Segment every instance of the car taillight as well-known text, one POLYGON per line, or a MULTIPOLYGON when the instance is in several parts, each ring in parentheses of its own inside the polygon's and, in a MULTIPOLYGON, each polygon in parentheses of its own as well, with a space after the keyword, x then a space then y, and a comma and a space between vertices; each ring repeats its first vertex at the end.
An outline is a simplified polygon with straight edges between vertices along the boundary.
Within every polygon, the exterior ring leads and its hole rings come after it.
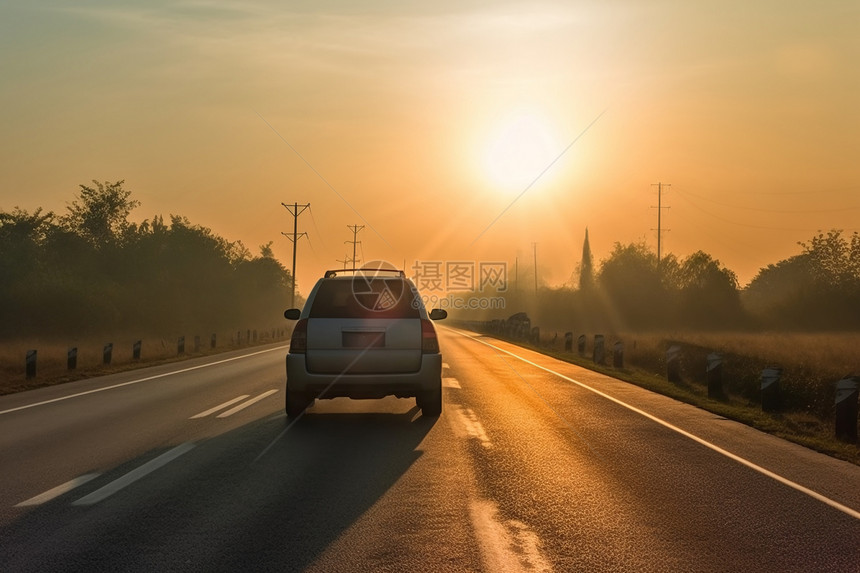
POLYGON ((427 354, 434 354, 439 353, 439 344, 434 326, 430 320, 426 319, 421 319, 422 333, 422 353, 427 354))
POLYGON ((296 322, 292 335, 289 352, 294 354, 299 353, 305 353, 307 349, 307 319, 301 319, 296 322))

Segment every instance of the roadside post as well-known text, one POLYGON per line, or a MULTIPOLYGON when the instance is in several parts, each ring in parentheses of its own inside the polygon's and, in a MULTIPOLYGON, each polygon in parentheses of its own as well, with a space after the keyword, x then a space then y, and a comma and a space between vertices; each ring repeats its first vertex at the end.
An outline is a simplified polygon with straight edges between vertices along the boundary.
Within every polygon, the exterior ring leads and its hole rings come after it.
POLYGON ((605 358, 605 354, 604 335, 596 334, 594 337, 593 360, 594 364, 604 364, 605 358))
POLYGON ((72 347, 68 349, 67 356, 67 370, 75 370, 77 366, 77 355, 78 351, 77 347, 72 347))
POLYGON ((761 375, 761 403, 762 411, 767 412, 779 412, 781 409, 781 395, 780 384, 782 373, 782 368, 771 366, 764 369, 761 375))
POLYGON ((564 350, 567 352, 572 352, 573 348, 573 332, 566 332, 564 335, 564 350))
POLYGON ((722 380, 723 360, 721 355, 715 352, 708 354, 706 372, 708 391, 708 397, 714 399, 720 399, 724 398, 722 380))
POLYGON ((623 341, 616 341, 614 345, 613 352, 613 364, 614 368, 619 369, 623 369, 624 365, 624 345, 623 341))
POLYGON ((583 357, 585 356, 586 348, 586 336, 587 335, 583 334, 578 337, 577 346, 578 350, 578 354, 583 357))
POLYGON ((34 350, 28 350, 26 354, 26 378, 29 379, 36 377, 37 350, 33 349, 34 350))
POLYGON ((112 360, 112 355, 113 343, 105 343, 103 350, 103 365, 110 365, 112 360))
POLYGON ((858 442, 858 433, 857 429, 858 419, 858 376, 847 376, 836 383, 835 407, 835 411, 836 438, 844 441, 854 443, 858 442))
POLYGON ((681 347, 677 345, 672 345, 667 349, 666 354, 667 381, 674 383, 681 383, 680 369, 681 347))

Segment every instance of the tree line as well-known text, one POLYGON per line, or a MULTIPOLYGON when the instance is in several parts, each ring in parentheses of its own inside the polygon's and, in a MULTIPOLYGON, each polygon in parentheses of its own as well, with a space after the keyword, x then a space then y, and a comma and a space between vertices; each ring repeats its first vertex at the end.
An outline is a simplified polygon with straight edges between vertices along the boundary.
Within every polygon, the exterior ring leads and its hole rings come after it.
POLYGON ((0 338, 42 337, 50 338, 125 332, 167 334, 198 330, 202 332, 279 324, 293 282, 289 271, 274 258, 270 244, 261 246, 259 255, 253 255, 240 241, 231 242, 181 216, 170 215, 168 222, 160 215, 136 224, 128 218, 139 205, 122 181, 106 182, 93 181, 93 186, 80 185, 80 190, 62 215, 40 209, 30 212, 17 208, 0 212, 0 338))
MULTIPOLYGON (((756 329, 825 330, 857 330, 860 326, 860 233, 845 236, 839 229, 819 233, 806 242, 798 243, 800 253, 761 269, 746 287, 740 287, 736 274, 704 251, 698 251, 682 259, 670 254, 660 258, 644 243, 615 244, 611 254, 597 265, 593 263, 586 230, 577 287, 542 288, 536 295, 507 291, 506 313, 526 310, 534 323, 550 328, 568 328, 575 325, 585 330, 756 329)), ((476 319, 503 318, 472 313, 463 318, 476 319)))

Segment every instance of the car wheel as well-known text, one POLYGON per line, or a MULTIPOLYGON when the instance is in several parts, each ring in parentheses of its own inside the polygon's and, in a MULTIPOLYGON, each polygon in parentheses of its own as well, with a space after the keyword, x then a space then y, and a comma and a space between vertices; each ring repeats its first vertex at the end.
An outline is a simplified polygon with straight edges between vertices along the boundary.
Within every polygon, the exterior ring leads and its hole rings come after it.
POLYGON ((437 417, 441 415, 442 407, 442 401, 441 380, 440 385, 434 390, 424 393, 416 398, 417 405, 421 408, 423 416, 433 417, 437 417))
POLYGON ((294 419, 301 415, 309 405, 309 401, 300 393, 287 390, 286 393, 286 401, 285 408, 286 414, 289 419, 294 419))

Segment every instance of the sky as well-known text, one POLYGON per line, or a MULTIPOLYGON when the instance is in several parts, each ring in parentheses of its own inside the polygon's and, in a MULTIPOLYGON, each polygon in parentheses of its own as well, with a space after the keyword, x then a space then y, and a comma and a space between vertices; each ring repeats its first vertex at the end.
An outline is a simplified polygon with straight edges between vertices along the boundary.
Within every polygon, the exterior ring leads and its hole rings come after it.
POLYGON ((419 3, 388 0, 289 2, 209 0, 190 1, 46 2, 35 0, 0 3, 0 209, 65 211, 82 183, 123 180, 141 205, 132 214, 135 221, 178 214, 256 252, 271 241, 277 259, 291 267, 293 218, 282 203, 312 205, 298 219, 297 283, 305 294, 326 268, 339 268, 352 251, 350 225, 362 225, 357 252, 362 261, 385 260, 409 268, 417 262, 504 261, 530 284, 536 259, 540 283, 559 287, 575 278, 586 227, 595 261, 608 257, 615 243, 643 242, 657 250, 658 186, 662 182, 662 251, 682 258, 702 249, 737 274, 742 287, 763 267, 801 252, 799 244, 824 229, 860 230, 860 2, 701 1, 492 2, 468 0, 419 3))

